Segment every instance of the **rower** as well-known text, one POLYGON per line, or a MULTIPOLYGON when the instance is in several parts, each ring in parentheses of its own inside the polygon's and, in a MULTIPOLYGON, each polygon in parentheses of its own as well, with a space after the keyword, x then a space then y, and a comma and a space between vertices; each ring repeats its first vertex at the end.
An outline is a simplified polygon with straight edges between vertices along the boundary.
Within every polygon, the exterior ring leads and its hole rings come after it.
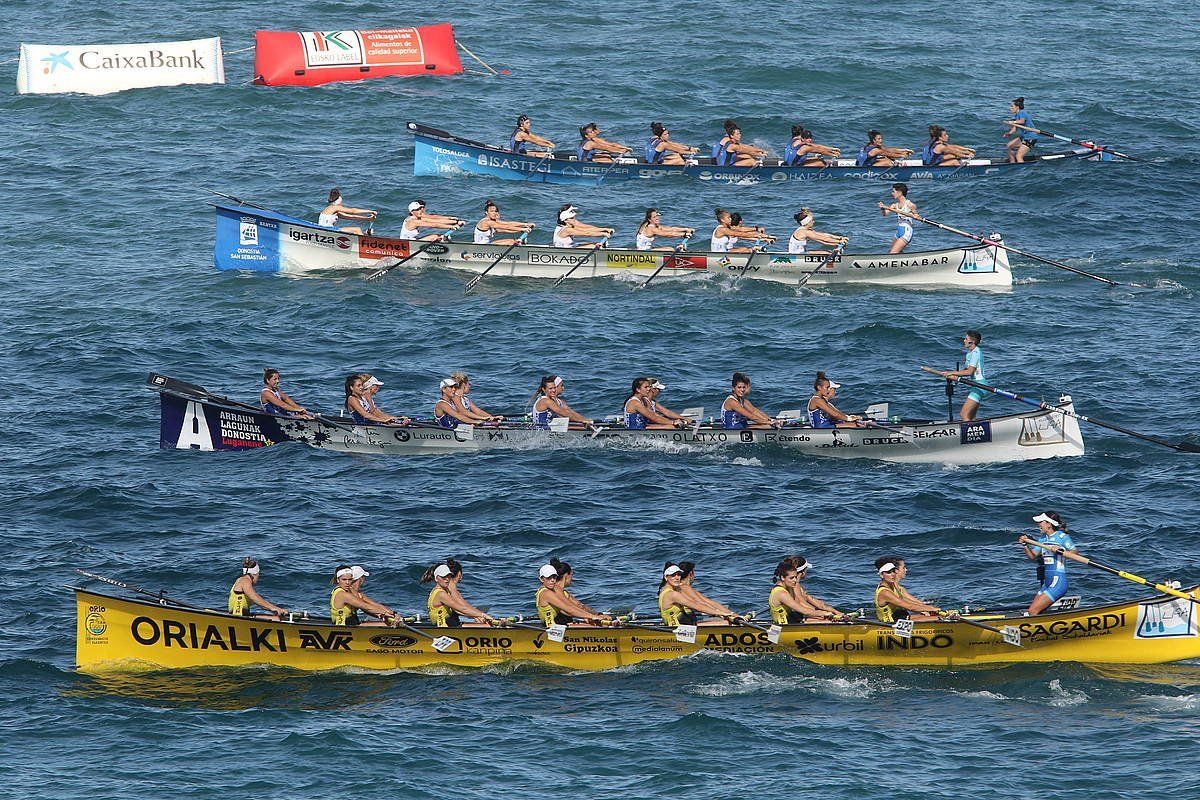
POLYGON ((803 624, 809 619, 832 620, 846 617, 842 613, 811 596, 800 586, 799 581, 806 576, 812 564, 801 556, 789 556, 780 561, 774 572, 774 585, 769 594, 769 604, 773 621, 778 624, 803 624))
POLYGON ((557 224, 553 236, 553 246, 561 248, 599 248, 603 246, 603 242, 575 242, 574 237, 610 238, 616 232, 614 228, 592 226, 577 219, 577 207, 569 203, 561 206, 557 215, 557 224))
POLYGON ((365 595, 362 589, 366 579, 371 574, 360 565, 353 565, 350 567, 352 581, 350 590, 358 600, 362 601, 366 605, 362 609, 368 614, 378 619, 361 622, 366 626, 387 624, 396 627, 400 618, 398 614, 387 606, 377 602, 365 595))
POLYGON ((913 218, 919 218, 916 205, 908 197, 908 186, 904 183, 894 183, 891 190, 892 203, 886 205, 882 202, 877 202, 877 206, 885 218, 890 212, 897 214, 897 226, 893 243, 889 252, 893 254, 901 252, 910 243, 914 233, 912 222, 913 218))
POLYGON ((605 140, 599 136, 600 131, 596 122, 590 122, 579 128, 581 139, 577 149, 577 157, 579 161, 589 161, 599 163, 609 163, 613 161, 613 156, 626 154, 633 151, 630 147, 605 140))
POLYGON ((547 627, 554 625, 568 625, 580 620, 594 624, 599 624, 612 618, 608 615, 597 614, 577 601, 564 591, 562 577, 554 563, 548 563, 539 568, 539 581, 541 585, 535 592, 535 605, 538 618, 547 627))
POLYGON ((861 147, 856 160, 856 166, 861 167, 886 168, 898 166, 899 160, 913 154, 911 149, 886 147, 883 143, 883 135, 878 131, 869 129, 867 143, 861 147))
POLYGON ((791 129, 791 137, 784 151, 783 166, 827 167, 824 157, 836 158, 841 156, 840 149, 817 144, 813 142, 813 133, 800 125, 793 125, 791 129))
POLYGON ((1065 560, 1069 559, 1084 563, 1088 562, 1076 553, 1076 547, 1069 533, 1064 518, 1056 512, 1045 511, 1032 518, 1038 525, 1041 535, 1035 538, 1023 535, 1017 540, 1023 545, 1025 555, 1028 559, 1038 561, 1038 575, 1041 585, 1027 609, 1028 616, 1036 616, 1065 596, 1069 588, 1065 560))
MULTIPOLYGON (((339 188, 334 188, 329 191, 328 202, 319 215, 318 224, 324 227, 336 228, 340 219, 365 220, 374 220, 379 212, 373 210, 349 207, 344 205, 341 193, 339 188)), ((355 226, 345 226, 338 229, 347 233, 362 235, 363 231, 361 227, 355 226)))
POLYGON ((848 615, 809 593, 799 583, 805 580, 812 565, 801 555, 790 555, 783 558, 783 563, 788 563, 798 572, 798 582, 790 587, 793 597, 815 609, 819 613, 808 616, 825 617, 831 620, 837 619, 846 620, 848 615))
POLYGON ((444 215, 431 214, 426 211, 425 201, 418 199, 411 202, 408 206, 409 216, 403 221, 399 238, 412 241, 448 241, 449 233, 461 227, 466 221, 458 218, 444 215), (421 233, 427 229, 435 232, 421 233))
POLYGON ((735 215, 724 209, 716 208, 714 214, 718 223, 713 232, 710 242, 710 252, 717 253, 753 253, 760 249, 762 243, 771 243, 775 242, 775 237, 767 234, 763 227, 742 226, 740 215, 735 215), (753 238, 756 244, 752 247, 736 247, 739 238, 753 238))
POLYGON ((494 415, 483 409, 473 402, 469 396, 471 389, 471 381, 466 372, 456 371, 449 376, 454 379, 458 387, 455 398, 455 406, 463 414, 469 417, 475 422, 492 422, 497 423, 502 421, 506 418, 501 415, 494 415))
POLYGON ((509 138, 508 147, 509 152, 522 155, 543 156, 553 156, 554 142, 531 132, 531 120, 527 115, 521 114, 517 119, 515 128, 509 138), (542 151, 536 151, 527 149, 530 144, 545 149, 542 151))
POLYGON ((383 384, 372 376, 365 376, 361 374, 352 374, 346 378, 344 407, 356 423, 363 424, 377 423, 392 424, 410 422, 407 418, 393 416, 382 411, 374 404, 372 391, 383 384))
POLYGON ((864 427, 861 416, 843 413, 833 405, 832 401, 841 385, 828 379, 823 371, 818 371, 814 384, 814 393, 807 404, 808 422, 814 428, 822 429, 835 428, 853 428, 864 427))
MULTIPOLYGON (((691 156, 699 154, 699 148, 675 143, 670 140, 669 131, 661 122, 652 122, 650 126, 653 136, 647 143, 645 150, 645 159, 648 164, 675 165, 685 165, 684 155, 691 156)), ((694 160, 688 159, 694 164, 694 160)))
POLYGON ((808 207, 804 207, 793 217, 798 226, 789 237, 788 250, 789 254, 825 254, 829 251, 807 249, 810 242, 837 248, 843 247, 848 241, 848 237, 844 236, 820 232, 813 229, 814 219, 812 211, 808 207))
POLYGON ((241 574, 234 582, 230 590, 228 600, 228 613, 238 616, 248 617, 252 615, 251 608, 256 605, 266 609, 272 613, 272 619, 277 621, 288 614, 287 610, 268 601, 255 589, 260 577, 260 566, 256 560, 246 557, 243 561, 241 574))
POLYGON ((629 430, 666 430, 686 425, 686 421, 678 417, 674 420, 657 412, 650 402, 651 385, 652 381, 647 377, 637 377, 632 382, 631 393, 623 407, 625 428, 629 430))
POLYGON ((444 561, 429 568, 421 577, 420 584, 434 582, 435 586, 428 595, 427 606, 430 620, 434 626, 441 628, 462 627, 461 616, 471 617, 478 624, 492 624, 496 619, 471 604, 463 597, 458 588, 458 584, 464 575, 461 564, 451 557, 444 561))
POLYGON ((494 201, 489 199, 485 203, 485 215, 483 219, 479 220, 474 228, 474 244, 511 245, 518 244, 520 240, 516 238, 496 238, 498 234, 523 233, 527 234, 535 228, 534 223, 505 221, 501 220, 500 210, 494 201))
MULTIPOLYGON (((333 624, 341 626, 378 625, 386 624, 378 621, 363 622, 358 615, 359 610, 372 614, 387 612, 386 616, 394 623, 399 617, 385 607, 360 595, 355 589, 356 584, 355 571, 350 565, 338 565, 330 582, 335 585, 330 596, 330 616, 333 624)), ((359 567, 364 576, 368 574, 359 567)))
POLYGON ((658 600, 660 613, 665 625, 669 627, 676 627, 681 624, 722 624, 717 620, 697 622, 697 613, 723 618, 728 623, 744 621, 745 617, 733 611, 725 605, 707 597, 694 587, 695 573, 695 564, 687 561, 677 563, 667 562, 664 568, 662 583, 660 583, 658 600))
POLYGON ((687 249, 683 243, 675 247, 669 246, 655 247, 655 237, 690 239, 694 233, 694 229, 683 227, 661 225, 661 214, 657 208, 647 208, 644 217, 637 230, 636 237, 636 249, 641 251, 658 250, 663 251, 682 250, 687 249))
POLYGON ((939 619, 945 612, 938 608, 912 597, 900 582, 908 574, 904 560, 896 557, 884 557, 876 560, 875 565, 880 581, 875 591, 875 608, 877 620, 886 624, 891 624, 900 619, 910 619, 914 621, 927 621, 939 619))
POLYGON ((280 389, 281 377, 279 370, 267 368, 263 372, 264 387, 260 392, 260 402, 263 412, 274 415, 312 419, 311 415, 285 392, 280 389))
POLYGON ((1030 115, 1025 109, 1025 97, 1018 97, 1011 102, 1009 109, 1011 118, 1005 122, 1012 127, 1005 132, 1005 136, 1016 136, 1006 143, 1009 163, 1023 163, 1026 156, 1036 145, 1038 141, 1034 123, 1030 115), (1018 129, 1017 125, 1024 126, 1018 129))
POLYGON ((780 428, 784 420, 771 418, 756 407, 747 399, 750 389, 750 379, 745 373, 734 372, 731 382, 731 393, 725 400, 722 406, 722 424, 725 429, 768 428, 780 428))
POLYGON ((593 420, 582 415, 572 409, 561 399, 560 395, 564 390, 563 378, 556 375, 542 377, 536 393, 537 398, 533 405, 533 425, 538 428, 548 428, 552 419, 556 417, 566 417, 572 422, 588 425, 593 425, 593 420))
POLYGON ((548 563, 555 568, 559 577, 559 589, 563 595, 583 608, 591 619, 598 619, 603 622, 609 622, 612 618, 610 614, 597 612, 589 606, 576 598, 569 590, 573 582, 573 569, 569 563, 560 561, 557 557, 552 557, 548 563))
POLYGON ((653 377, 649 377, 651 384, 647 402, 651 410, 656 414, 669 420, 686 424, 690 424, 692 421, 669 409, 659 402, 659 397, 661 393, 666 387, 659 379, 653 377))
MULTIPOLYGON (((950 380, 956 380, 960 377, 965 377, 979 383, 987 383, 984 358, 981 346, 982 332, 975 330, 967 330, 962 339, 962 344, 966 354, 964 367, 956 370, 939 371, 938 374, 950 380)), ((970 421, 976 418, 979 405, 986 395, 986 391, 972 387, 960 410, 960 420, 970 421)))
POLYGON ((458 383, 452 376, 441 380, 440 385, 440 397, 434 407, 434 420, 439 427, 450 429, 456 428, 460 424, 473 424, 477 420, 457 405, 458 383))
POLYGON ((966 147, 950 144, 948 131, 944 127, 937 125, 930 125, 928 129, 929 139, 922 149, 922 164, 928 166, 961 166, 965 159, 974 158, 975 150, 966 147))
POLYGON ((755 146, 742 143, 742 134, 740 128, 735 125, 731 129, 727 129, 727 135, 728 141, 724 148, 727 154, 727 166, 750 167, 760 163, 767 154, 766 150, 755 146))
POLYGON ((713 145, 712 154, 714 165, 719 166, 728 166, 732 164, 732 159, 730 154, 727 149, 730 142, 730 135, 731 131, 737 128, 737 123, 731 119, 726 119, 723 124, 724 134, 717 143, 713 145))

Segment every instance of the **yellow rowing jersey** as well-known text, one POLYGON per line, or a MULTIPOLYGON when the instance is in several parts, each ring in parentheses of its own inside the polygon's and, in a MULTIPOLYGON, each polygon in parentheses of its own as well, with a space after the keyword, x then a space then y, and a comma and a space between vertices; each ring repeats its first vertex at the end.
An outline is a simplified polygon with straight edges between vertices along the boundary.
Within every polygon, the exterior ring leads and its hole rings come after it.
POLYGON ((230 589, 228 601, 228 610, 230 614, 241 616, 248 616, 251 604, 245 593, 237 589, 237 581, 230 589))
POLYGON ((335 607, 334 601, 340 591, 350 593, 340 587, 335 587, 332 591, 330 597, 330 613, 331 619, 334 625, 359 625, 359 620, 356 607, 345 605, 339 608, 335 607))
POLYGON ((785 586, 774 586, 769 595, 769 604, 773 621, 777 624, 802 624, 805 620, 804 615, 785 605, 777 599, 780 592, 790 595, 790 592, 785 586))
POLYGON ((435 600, 439 592, 446 592, 443 588, 435 586, 430 592, 427 599, 427 608, 430 620, 433 625, 440 628, 455 627, 461 627, 460 617, 457 612, 445 605, 435 605, 435 600))
MULTIPOLYGON (((877 619, 881 622, 892 625, 897 619, 907 619, 909 615, 908 609, 888 603, 881 604, 879 597, 881 591, 891 588, 882 583, 877 586, 875 593, 875 607, 877 619)), ((898 597, 908 597, 909 595, 903 587, 897 584, 896 588, 892 590, 898 597)))
POLYGON ((542 604, 542 593, 550 590, 545 587, 540 587, 535 593, 535 603, 537 615, 542 624, 547 627, 556 624, 569 624, 574 621, 573 617, 563 613, 552 605, 542 604))
POLYGON ((660 614, 665 626, 670 627, 676 627, 682 624, 696 624, 696 615, 692 609, 680 603, 676 603, 665 607, 663 599, 665 593, 672 588, 668 586, 659 591, 658 602, 660 614))

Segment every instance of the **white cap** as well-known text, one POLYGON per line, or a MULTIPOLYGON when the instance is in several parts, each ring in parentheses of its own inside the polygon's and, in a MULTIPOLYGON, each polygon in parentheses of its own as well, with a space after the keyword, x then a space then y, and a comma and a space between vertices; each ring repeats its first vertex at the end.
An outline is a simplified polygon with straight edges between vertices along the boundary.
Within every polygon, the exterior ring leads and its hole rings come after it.
POLYGON ((839 389, 842 385, 839 383, 829 380, 829 386, 834 389, 839 389))
POLYGON ((369 376, 363 385, 363 388, 370 388, 374 386, 381 386, 385 384, 374 376, 369 376))
POLYGON ((408 210, 410 213, 416 210, 421 209, 425 207, 424 203, 420 201, 412 201, 408 206, 408 210))
POLYGON ((799 225, 802 227, 810 225, 814 222, 814 216, 810 213, 801 218, 799 225))
POLYGON ((554 387, 560 386, 563 384, 563 380, 560 376, 556 376, 553 382, 554 387))
POLYGON ((442 578, 449 577, 453 571, 445 564, 440 564, 435 568, 433 573, 435 578, 442 578))
POLYGON ((244 575, 258 575, 260 572, 260 567, 256 564, 255 566, 248 568, 243 568, 242 571, 244 575))
POLYGON ((353 569, 348 567, 339 570, 335 574, 335 578, 339 579, 344 576, 351 576, 353 579, 353 569))
POLYGON ((569 206, 568 208, 559 213, 558 217, 560 221, 576 218, 576 214, 577 208, 573 206, 569 206))
POLYGON ((891 572, 897 568, 896 564, 892 562, 887 562, 880 567, 878 571, 881 575, 885 573, 891 572))
POLYGON ((370 576, 369 572, 365 570, 362 566, 355 565, 350 568, 352 578, 355 580, 370 576))
POLYGON ((452 378, 448 378, 441 379, 440 384, 440 388, 444 388, 455 387, 459 384, 452 378))
POLYGON ((666 387, 662 382, 656 379, 651 385, 652 389, 664 390, 666 387))
POLYGON ((558 577, 558 573, 556 568, 549 564, 544 564, 539 570, 539 578, 545 578, 558 577))
POLYGON ((1060 523, 1049 516, 1046 513, 1042 513, 1032 518, 1034 522, 1049 522, 1055 527, 1061 527, 1061 523, 1060 523))
POLYGON ((682 573, 682 569, 677 565, 673 564, 665 569, 663 574, 664 578, 674 574, 678 574, 682 573))

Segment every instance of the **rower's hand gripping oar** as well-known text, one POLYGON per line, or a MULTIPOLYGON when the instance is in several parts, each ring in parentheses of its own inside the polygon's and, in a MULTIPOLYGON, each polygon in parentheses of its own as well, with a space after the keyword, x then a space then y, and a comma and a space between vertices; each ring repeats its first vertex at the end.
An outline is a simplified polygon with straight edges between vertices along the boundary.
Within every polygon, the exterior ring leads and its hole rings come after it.
POLYGON ((992 239, 955 228, 918 215, 911 214, 894 209, 890 209, 894 214, 924 223, 933 227, 971 239, 991 247, 995 247, 1089 278, 1105 283, 1111 286, 1121 286, 1119 282, 1049 259, 1021 250, 992 239))
POLYGON ((464 290, 464 294, 470 293, 477 284, 501 261, 517 246, 524 243, 527 237, 529 232, 527 231, 522 233, 518 239, 507 247, 487 268, 468 282, 464 290))
POLYGON ((1143 160, 1119 152, 1107 147, 1097 145, 1091 142, 1064 136, 1040 129, 1023 125, 1013 122, 1013 127, 1053 138, 1058 140, 1075 144, 1099 152, 1107 153, 1128 160, 1138 162, 1143 160))
MULTIPOLYGON (((971 387, 1024 403, 1036 408, 1059 413, 1070 417, 1172 449, 1178 452, 1193 453, 1200 453, 1200 445, 1184 441, 1174 443, 1152 436, 1134 431, 1115 424, 1092 418, 1086 415, 1023 396, 1019 394, 985 384, 960 376, 956 376, 952 379, 971 387)), ((922 365, 921 370, 940 376, 942 372, 922 365)))
MULTIPOLYGON (((1195 596, 1181 591, 1165 584, 1153 582, 1139 576, 1111 566, 1093 560, 1076 552, 1074 559, 1093 567, 1141 585, 1149 586, 1164 594, 1176 597, 1200 605, 1200 599, 1195 596)), ((1057 552, 1058 548, 1033 543, 1028 546, 1035 547, 1052 552, 1057 552)))
POLYGON ((589 248, 587 252, 580 256, 570 268, 569 270, 557 278, 552 288, 557 288, 581 266, 593 257, 597 250, 601 249, 609 240, 611 236, 605 236, 600 241, 595 248, 589 248))

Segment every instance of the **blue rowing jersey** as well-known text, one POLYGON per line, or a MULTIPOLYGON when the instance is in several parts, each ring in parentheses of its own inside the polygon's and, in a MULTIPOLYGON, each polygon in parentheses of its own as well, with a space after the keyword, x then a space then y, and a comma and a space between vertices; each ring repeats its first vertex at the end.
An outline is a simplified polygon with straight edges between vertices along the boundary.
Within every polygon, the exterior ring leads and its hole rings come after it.
POLYGON ((730 154, 727 149, 728 141, 728 137, 722 137, 722 139, 713 145, 712 154, 715 165, 720 166, 728 166, 730 154))
POLYGON ((930 139, 924 146, 922 150, 922 164, 929 166, 938 165, 942 160, 942 154, 935 152, 934 147, 939 143, 934 139, 930 139))
POLYGON ((665 153, 657 150, 657 146, 661 141, 660 137, 653 137, 648 142, 645 149, 645 159, 647 163, 652 164, 662 163, 665 153))
MULTIPOLYGON (((1020 109, 1013 118, 1015 122, 1031 128, 1036 127, 1029 113, 1024 109, 1020 109)), ((1037 132, 1018 129, 1020 134, 1020 138, 1027 140, 1033 140, 1037 138, 1037 132)))
POLYGON ((455 428, 459 421, 454 417, 448 413, 438 414, 436 410, 438 405, 443 402, 440 398, 438 402, 435 406, 435 415, 434 420, 439 427, 450 429, 455 428))
POLYGON ((581 161, 593 161, 596 152, 594 149, 590 150, 585 149, 584 145, 586 144, 587 140, 582 140, 577 148, 577 158, 581 161))
POLYGON ((359 412, 367 410, 367 405, 360 397, 352 397, 347 400, 347 404, 354 422, 361 424, 370 424, 374 422, 359 412))
POLYGON ((786 166, 791 166, 799 163, 798 151, 799 147, 796 143, 798 137, 793 137, 784 148, 784 153, 783 164, 786 166))
POLYGON ((879 159, 879 155, 871 155, 871 151, 877 149, 875 145, 868 144, 861 147, 856 160, 856 165, 860 167, 867 167, 871 166, 879 159))
POLYGON ((631 412, 628 410, 629 402, 628 400, 624 408, 624 423, 626 428, 632 430, 642 430, 646 429, 647 423, 646 417, 640 412, 631 412))
POLYGON ((532 416, 534 426, 540 428, 547 428, 552 420, 557 416, 561 416, 551 407, 541 411, 537 410, 537 405, 535 402, 534 410, 532 416))
POLYGON ((518 154, 522 154, 526 153, 527 145, 526 141, 516 141, 517 131, 514 131, 509 140, 508 150, 513 153, 518 154))
POLYGON ((819 408, 809 408, 808 413, 810 425, 814 428, 826 429, 829 428, 835 428, 836 424, 824 409, 819 408))
MULTIPOLYGON (((1045 582, 1049 582, 1052 577, 1056 576, 1065 578, 1067 570, 1065 556, 1044 550, 1037 550, 1045 571, 1045 582)), ((1075 546, 1069 534, 1060 529, 1047 536, 1042 536, 1036 539, 1037 543, 1052 545, 1075 551, 1075 546)))
MULTIPOLYGON (((722 413, 722 424, 725 429, 744 429, 748 427, 749 422, 749 418, 737 411, 723 408, 722 413)), ((728 399, 734 399, 731 394, 728 399)))
MULTIPOLYGON (((262 402, 261 405, 263 412, 273 415, 284 416, 294 416, 294 412, 289 411, 280 406, 268 401, 269 402, 262 402)), ((277 390, 270 390, 277 400, 281 400, 280 392, 277 390)))

